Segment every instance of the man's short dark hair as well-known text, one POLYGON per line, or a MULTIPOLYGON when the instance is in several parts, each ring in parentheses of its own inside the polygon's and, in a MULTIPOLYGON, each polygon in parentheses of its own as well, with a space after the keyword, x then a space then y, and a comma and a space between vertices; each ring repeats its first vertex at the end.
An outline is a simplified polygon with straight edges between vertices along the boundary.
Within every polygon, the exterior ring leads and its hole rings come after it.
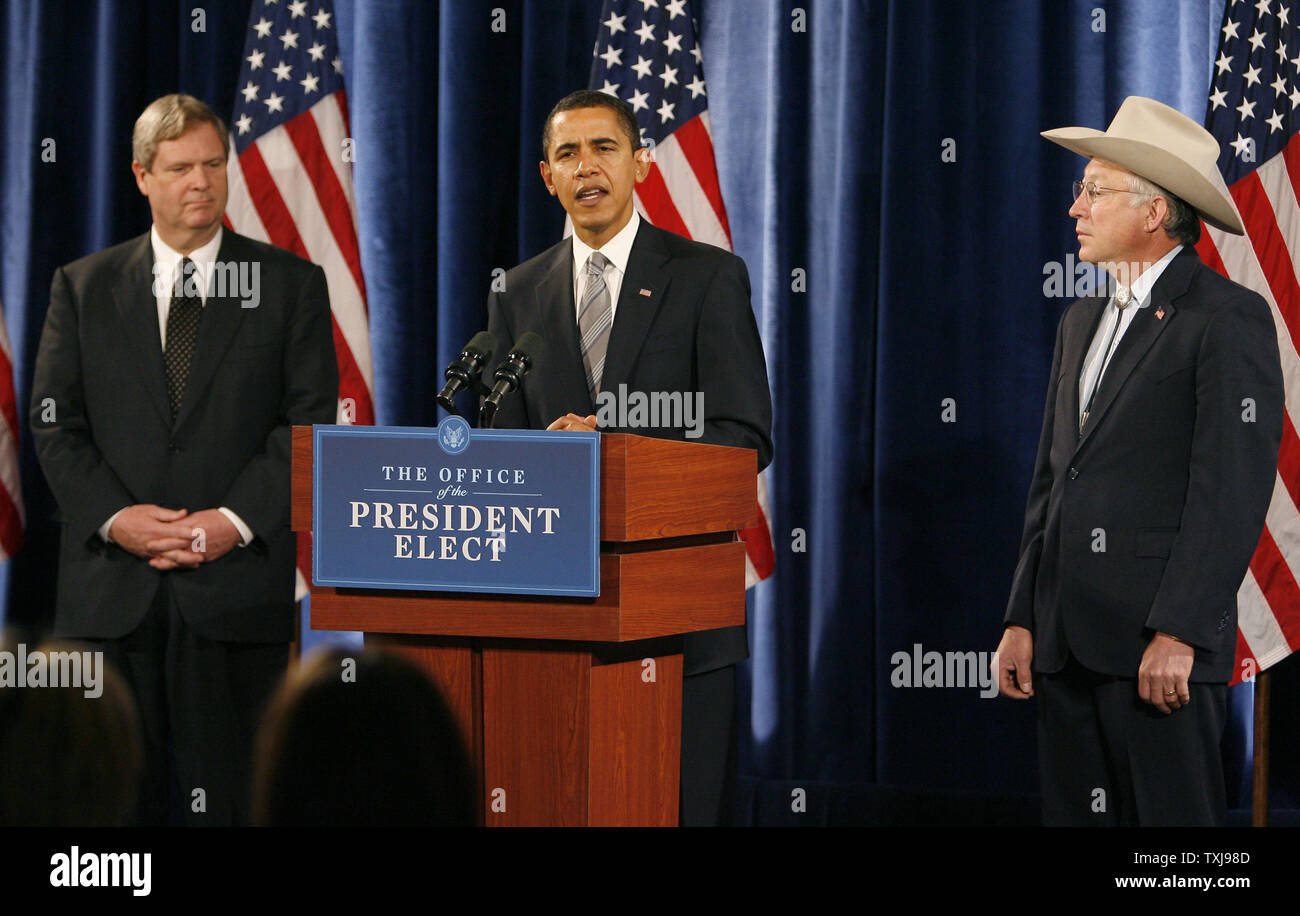
POLYGON ((1171 195, 1166 199, 1169 205, 1169 213, 1164 222, 1163 227, 1168 236, 1188 246, 1194 246, 1199 240, 1201 233, 1201 221, 1197 212, 1189 205, 1178 197, 1171 195))
POLYGON ((1131 201, 1130 206, 1139 206, 1144 198, 1159 196, 1166 200, 1168 211, 1162 227, 1168 237, 1189 247, 1197 244, 1201 234, 1201 222, 1199 214, 1185 201, 1156 184, 1133 173, 1129 178, 1129 187, 1139 195, 1131 201))
POLYGON ((640 131, 635 114, 630 105, 615 96, 596 90, 578 90, 562 98, 551 110, 546 119, 542 134, 542 151, 544 160, 549 160, 549 146, 551 138, 551 125, 555 116, 562 112, 582 108, 605 107, 614 111, 628 139, 633 151, 641 147, 640 131))

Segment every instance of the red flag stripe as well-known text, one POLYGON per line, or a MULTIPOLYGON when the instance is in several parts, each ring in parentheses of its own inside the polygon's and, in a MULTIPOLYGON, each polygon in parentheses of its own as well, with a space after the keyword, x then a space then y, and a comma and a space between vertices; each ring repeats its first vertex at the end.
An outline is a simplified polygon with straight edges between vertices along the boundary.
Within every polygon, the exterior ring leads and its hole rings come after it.
POLYGON ((320 208, 359 290, 363 291, 362 300, 364 306, 364 283, 359 256, 359 244, 346 196, 321 141, 315 120, 309 116, 300 115, 283 125, 315 190, 320 208))
POLYGON ((1242 682, 1242 674, 1247 668, 1247 661, 1249 661, 1249 668, 1252 673, 1256 673, 1259 669, 1257 660, 1251 653, 1249 646, 1240 628, 1237 632, 1234 671, 1230 686, 1235 685, 1242 682))
POLYGON ((1300 290, 1285 241, 1273 215, 1272 205, 1256 170, 1236 182, 1230 190, 1242 216, 1250 241, 1288 332, 1293 341, 1300 340, 1300 290))
POLYGON ((268 234, 270 243, 290 251, 306 259, 310 259, 305 245, 255 142, 249 145, 239 157, 239 162, 251 200, 268 234))
POLYGON ((665 184, 657 166, 652 162, 646 179, 636 189, 648 217, 654 225, 690 239, 690 233, 680 215, 665 184))
POLYGON ((345 135, 351 137, 352 135, 350 127, 350 115, 346 92, 346 88, 340 88, 334 94, 341 118, 345 135))
MULTIPOLYGON (((18 450, 19 436, 20 432, 12 367, 9 355, 4 349, 0 348, 0 412, 12 435, 15 454, 18 450)), ((0 315, 0 321, 4 320, 0 315)))
POLYGON ((730 245, 732 237, 722 196, 715 164, 716 160, 711 138, 701 115, 688 121, 674 132, 673 136, 678 142, 694 172, 701 188, 717 216, 730 245))
MULTIPOLYGON (((292 217, 254 142, 238 157, 251 200, 268 234, 271 243, 308 259, 309 255, 292 217)), ((373 403, 362 373, 343 334, 336 316, 331 312, 331 320, 340 380, 340 396, 353 399, 355 406, 355 424, 368 425, 374 422, 373 403)))
POLYGON ((0 546, 6 557, 11 557, 18 552, 24 541, 24 531, 22 514, 14 498, 6 488, 0 486, 0 546))
POLYGON ((1208 266, 1225 277, 1231 278, 1222 258, 1206 226, 1202 222, 1202 231, 1200 239, 1195 248, 1203 262, 1208 266))
POLYGON ((1276 617, 1279 625, 1292 652, 1300 647, 1300 620, 1293 614, 1277 613, 1281 610, 1300 607, 1300 589, 1290 568, 1282 556, 1267 526, 1262 532, 1259 544, 1250 564, 1250 568, 1276 617))
POLYGON ((1288 412, 1284 411, 1283 418, 1283 431, 1278 460, 1278 472, 1283 485, 1289 493, 1295 506, 1300 507, 1300 442, 1293 422, 1288 412))
POLYGON ((337 319, 332 315, 332 327, 339 373, 339 398, 350 398, 354 403, 354 415, 350 421, 352 425, 372 425, 375 421, 373 405, 365 380, 339 325, 337 319))
POLYGON ((739 535, 746 544, 746 550, 760 579, 765 579, 771 575, 775 568, 775 562, 773 541, 765 514, 760 502, 757 508, 759 519, 758 525, 740 531, 739 535))

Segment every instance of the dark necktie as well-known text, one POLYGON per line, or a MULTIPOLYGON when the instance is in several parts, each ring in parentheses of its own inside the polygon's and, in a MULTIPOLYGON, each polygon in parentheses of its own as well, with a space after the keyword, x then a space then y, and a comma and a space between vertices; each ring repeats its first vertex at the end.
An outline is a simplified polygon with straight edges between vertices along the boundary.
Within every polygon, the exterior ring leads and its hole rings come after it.
POLYGON ((202 302, 198 288, 199 277, 194 271, 195 264, 188 258, 183 258, 168 313, 166 328, 166 343, 164 357, 169 398, 173 423, 177 418, 196 345, 202 309, 202 302))

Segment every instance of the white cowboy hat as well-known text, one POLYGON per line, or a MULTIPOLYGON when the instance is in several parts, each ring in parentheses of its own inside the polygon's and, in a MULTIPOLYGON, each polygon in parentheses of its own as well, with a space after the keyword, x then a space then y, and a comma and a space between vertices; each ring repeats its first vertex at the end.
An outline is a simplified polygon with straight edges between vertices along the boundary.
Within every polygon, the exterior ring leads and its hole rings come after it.
POLYGON ((1193 207, 1208 223, 1233 234, 1245 235, 1242 221, 1218 168, 1219 144, 1209 132, 1182 113, 1156 100, 1130 95, 1124 101, 1105 132, 1086 127, 1067 127, 1042 132, 1041 136, 1085 157, 1102 159, 1122 167, 1160 186, 1193 207))

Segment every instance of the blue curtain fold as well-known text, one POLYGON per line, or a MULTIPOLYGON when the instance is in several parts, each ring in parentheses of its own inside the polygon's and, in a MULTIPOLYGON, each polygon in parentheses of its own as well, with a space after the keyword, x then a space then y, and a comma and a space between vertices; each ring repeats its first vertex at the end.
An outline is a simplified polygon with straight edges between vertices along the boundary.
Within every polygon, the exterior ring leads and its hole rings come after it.
MULTIPOLYGON (((752 779, 1013 795, 1036 791, 1033 707, 979 697, 978 689, 898 689, 889 682, 895 653, 925 650, 992 653, 1016 555, 1057 317, 1069 301, 1043 297, 1044 269, 1075 251, 1066 188, 1083 161, 1039 138, 1039 130, 1073 124, 1103 127, 1126 94, 1155 96, 1201 121, 1222 7, 1220 0, 888 2, 884 0, 696 0, 715 147, 735 250, 747 261, 774 394, 776 458, 768 473, 778 573, 750 593, 751 657, 741 675, 741 772, 752 779)), ((432 425, 443 366, 486 320, 485 301, 494 270, 509 268, 559 239, 564 215, 538 178, 539 130, 552 103, 587 82, 601 0, 335 0, 357 158, 354 168, 380 423, 432 425)), ((0 5, 0 175, 0 292, 12 341, 22 414, 54 267, 145 230, 149 214, 129 175, 131 123, 147 102, 166 91, 190 91, 229 114, 250 10, 262 0, 207 4, 204 31, 194 31, 193 5, 177 1, 9 2, 0 5), (56 141, 56 161, 41 161, 43 139, 56 141)), ((38 630, 51 622, 56 554, 55 509, 25 437, 22 454, 29 544, 4 570, 8 621, 38 630)), ((1279 799, 1293 799, 1300 754, 1273 760, 1279 799)), ((1250 696, 1238 692, 1233 738, 1240 761, 1250 696)), ((1299 699, 1293 682, 1274 706, 1299 699)))

